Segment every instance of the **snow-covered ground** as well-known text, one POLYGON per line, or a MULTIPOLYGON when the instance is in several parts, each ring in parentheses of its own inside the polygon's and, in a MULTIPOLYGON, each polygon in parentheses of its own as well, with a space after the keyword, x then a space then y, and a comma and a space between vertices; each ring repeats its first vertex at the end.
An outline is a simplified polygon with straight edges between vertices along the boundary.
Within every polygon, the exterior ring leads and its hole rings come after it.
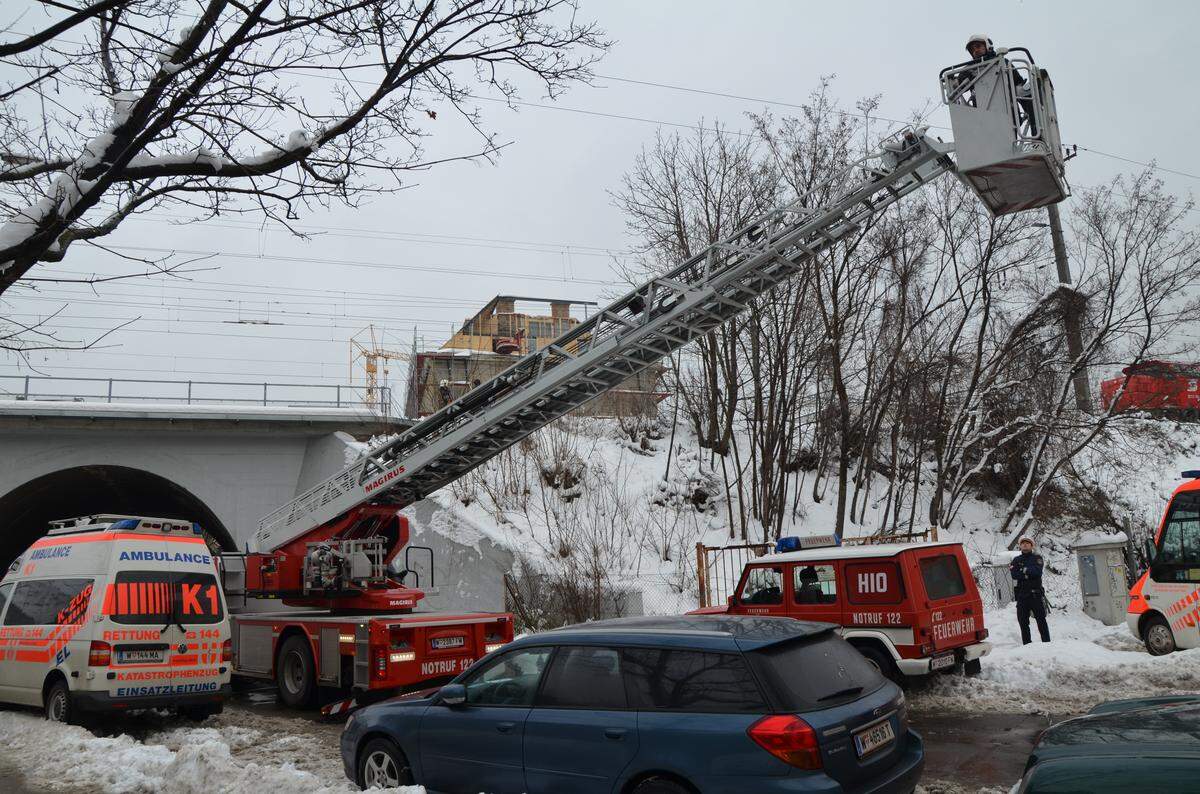
MULTIPOLYGON (((160 715, 131 715, 115 719, 100 736, 86 729, 49 723, 32 711, 0 710, 0 781, 9 770, 19 770, 28 791, 196 794, 257 791, 342 793, 354 790, 343 774, 338 747, 339 725, 319 722, 275 706, 269 699, 259 701, 240 699, 228 705, 224 714, 198 725, 160 715)), ((1053 643, 1021 646, 1013 608, 988 612, 985 618, 996 649, 985 660, 980 677, 939 676, 908 690, 912 713, 947 713, 968 722, 975 715, 995 713, 1045 714, 1061 717, 1080 713, 1107 699, 1200 691, 1200 649, 1151 658, 1124 626, 1107 627, 1077 612, 1055 611, 1049 616, 1053 643)), ((927 776, 920 790, 931 794, 963 794, 981 789, 927 776)), ((1004 749, 1022 760, 1029 748, 1023 745, 1004 749)), ((421 787, 408 787, 395 794, 421 794, 421 787)))
MULTIPOLYGON (((340 794, 357 790, 344 776, 337 744, 340 726, 318 724, 298 717, 259 713, 234 703, 221 715, 197 726, 169 716, 135 715, 117 719, 103 736, 84 728, 50 723, 34 712, 0 710, 0 757, 8 769, 20 771, 27 789, 35 791, 96 792, 116 794, 240 794, 246 792, 304 792, 314 794, 340 794)), ((406 787, 390 790, 394 794, 424 794, 423 787, 406 787)))
POLYGON ((1034 642, 1022 647, 1014 606, 988 612, 984 617, 994 649, 983 661, 983 670, 979 677, 939 676, 909 692, 913 710, 967 712, 1024 712, 1059 716, 1078 714, 1105 700, 1159 695, 1200 692, 1200 648, 1152 658, 1124 624, 1109 627, 1077 611, 1052 611, 1049 618, 1052 643, 1038 642, 1036 626, 1031 626, 1034 642))

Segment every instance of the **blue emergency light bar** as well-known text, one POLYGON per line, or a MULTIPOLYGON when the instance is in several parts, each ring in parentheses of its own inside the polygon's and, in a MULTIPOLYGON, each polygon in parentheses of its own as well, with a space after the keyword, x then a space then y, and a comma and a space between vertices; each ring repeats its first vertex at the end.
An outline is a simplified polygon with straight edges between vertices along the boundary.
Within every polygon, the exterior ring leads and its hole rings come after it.
POLYGON ((836 534, 832 533, 824 535, 796 536, 788 536, 779 538, 776 544, 776 553, 783 553, 793 551, 817 548, 834 547, 841 545, 841 538, 836 534))
POLYGON ((1200 479, 1200 470, 1187 470, 1182 472, 1182 479, 1200 479))
POLYGON ((164 532, 189 528, 194 535, 200 535, 202 530, 199 524, 194 522, 182 522, 174 523, 169 520, 151 519, 125 518, 112 523, 109 530, 136 530, 140 528, 149 529, 159 529, 164 532))

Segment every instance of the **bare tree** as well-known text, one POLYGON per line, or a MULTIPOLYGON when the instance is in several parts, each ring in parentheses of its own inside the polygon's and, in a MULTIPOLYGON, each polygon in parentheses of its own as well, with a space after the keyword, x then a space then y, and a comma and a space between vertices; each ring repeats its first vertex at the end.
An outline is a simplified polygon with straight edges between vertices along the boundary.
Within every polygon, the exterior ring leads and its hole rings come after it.
MULTIPOLYGON (((612 198, 625 215, 628 230, 641 244, 643 262, 628 278, 638 284, 647 273, 658 272, 691 256, 732 233, 753 218, 768 210, 776 201, 775 185, 762 164, 755 159, 756 140, 715 126, 710 129, 702 123, 691 138, 658 135, 654 146, 642 152, 612 198)), ((693 355, 696 366, 677 369, 674 374, 685 412, 702 446, 723 455, 729 452, 740 379, 735 343, 744 319, 740 318, 718 328, 698 341, 693 355)))
POLYGON ((1087 307, 1082 352, 1072 358, 1061 334, 1046 351, 1061 374, 1038 416, 1026 474, 1011 498, 1001 530, 1008 531, 1010 549, 1033 521, 1038 503, 1062 471, 1094 442, 1118 416, 1116 398, 1096 413, 1074 411, 1072 379, 1088 369, 1116 363, 1137 364, 1153 353, 1168 356, 1181 351, 1175 334, 1200 313, 1200 298, 1192 289, 1200 280, 1200 236, 1187 220, 1194 204, 1168 195, 1149 169, 1129 180, 1119 176, 1103 187, 1084 191, 1080 207, 1072 217, 1077 260, 1082 266, 1075 286, 1054 289, 1060 315, 1087 307))
POLYGON ((40 1, 51 21, 29 33, 32 21, 7 5, 6 39, 0 34, 0 60, 20 74, 0 89, 0 294, 40 263, 61 261, 75 241, 98 241, 134 214, 168 205, 199 218, 230 212, 256 212, 288 225, 303 209, 338 203, 353 205, 367 195, 406 187, 406 173, 449 160, 492 157, 499 148, 495 135, 486 129, 472 90, 510 101, 531 84, 553 97, 573 82, 586 81, 608 43, 593 23, 579 20, 576 0, 92 0, 40 1), (436 125, 455 115, 480 135, 477 149, 425 157, 425 146, 436 125))

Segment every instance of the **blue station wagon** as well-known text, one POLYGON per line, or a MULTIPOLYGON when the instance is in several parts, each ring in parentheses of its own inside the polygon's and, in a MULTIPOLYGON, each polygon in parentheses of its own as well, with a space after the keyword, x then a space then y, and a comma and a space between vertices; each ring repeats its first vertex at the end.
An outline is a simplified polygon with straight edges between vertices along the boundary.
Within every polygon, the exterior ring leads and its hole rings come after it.
POLYGON ((909 728, 904 695, 827 625, 782 618, 695 615, 600 621, 524 637, 489 655, 432 695, 402 697, 364 708, 348 720, 340 741, 346 775, 365 788, 417 783, 436 793, 705 794, 757 792, 906 792, 914 790, 924 765, 920 735, 909 728))

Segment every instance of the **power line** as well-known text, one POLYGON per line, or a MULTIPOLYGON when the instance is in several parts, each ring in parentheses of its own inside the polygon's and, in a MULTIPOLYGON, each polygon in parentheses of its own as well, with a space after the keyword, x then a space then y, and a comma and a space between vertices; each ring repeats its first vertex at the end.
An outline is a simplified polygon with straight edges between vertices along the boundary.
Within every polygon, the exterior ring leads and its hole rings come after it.
MULTIPOLYGON (((704 130, 700 126, 664 120, 574 108, 555 104, 536 103, 508 98, 487 97, 471 94, 462 94, 465 99, 561 111, 622 120, 628 120, 687 129, 704 130)), ((733 99, 796 109, 805 109, 804 105, 785 101, 751 97, 737 94, 665 83, 597 74, 602 79, 702 95, 733 99)), ((1078 145, 1079 149, 1114 159, 1189 178, 1200 180, 1200 175, 1193 174, 1078 145)), ((376 86, 374 82, 320 73, 304 73, 309 67, 294 65, 277 71, 306 77, 367 86, 376 86)), ((913 125, 921 123, 882 116, 866 116, 900 125, 913 125)), ((858 118, 861 114, 832 109, 835 114, 858 118)), ((755 137, 754 133, 726 130, 731 134, 747 137, 755 137)), ((946 130, 953 129, 942 125, 927 125, 932 128, 946 130)), ((439 94, 431 89, 413 89, 421 92, 439 94)), ((63 39, 68 43, 82 45, 82 43, 63 39)))
MULTIPOLYGON (((336 323, 322 324, 265 321, 261 322, 245 322, 241 325, 262 327, 266 326, 347 330, 362 328, 362 322, 346 316, 351 325, 344 325, 336 323)), ((194 325, 233 325, 240 324, 235 320, 210 320, 190 318, 141 318, 140 322, 154 322, 167 324, 194 325)), ((112 315, 57 315, 63 319, 76 320, 112 320, 112 315)), ((411 318, 390 318, 407 322, 422 323, 444 329, 450 324, 432 320, 419 320, 411 318)), ((47 314, 21 312, 8 314, 9 317, 23 317, 36 318, 44 322, 53 319, 47 314)), ((218 309, 188 309, 188 311, 205 312, 222 311, 218 309)), ((112 303, 113 306, 136 306, 136 304, 112 303)))
MULTIPOLYGON (((23 295, 19 300, 58 303, 116 305, 150 309, 238 312, 249 314, 280 314, 332 318, 352 318, 358 314, 369 316, 371 312, 382 312, 401 307, 411 309, 453 310, 460 304, 448 305, 433 303, 386 301, 373 303, 366 299, 310 301, 272 299, 268 297, 247 298, 235 297, 221 298, 196 295, 144 295, 132 293, 111 293, 97 298, 90 292, 61 292, 44 290, 34 294, 23 295), (345 311, 330 313, 282 308, 286 306, 316 306, 344 308, 345 311), (209 305, 197 305, 193 303, 182 303, 186 300, 203 302, 207 301, 209 305), (114 299, 125 299, 135 302, 119 303, 114 299)), ((227 295, 253 295, 254 293, 229 291, 227 295)), ((457 325, 459 320, 447 317, 445 321, 457 325)), ((435 320, 428 318, 415 318, 422 322, 435 320)), ((388 314, 390 319, 408 319, 388 314)))
MULTIPOLYGON (((490 250, 512 250, 522 252, 624 258, 632 256, 635 252, 588 245, 469 237, 460 235, 433 234, 354 227, 343 227, 291 224, 291 228, 301 231, 314 231, 324 236, 358 239, 395 240, 421 243, 486 248, 490 250)), ((262 231, 262 224, 251 221, 239 222, 235 220, 216 221, 207 219, 199 222, 199 225, 253 231, 262 231)), ((131 220, 171 223, 175 220, 190 223, 197 223, 194 219, 184 215, 135 215, 131 220)), ((272 231, 285 231, 279 227, 272 227, 272 231)))
POLYGON ((1121 156, 1078 145, 1078 149, 1087 152, 1133 164, 1139 165, 1153 170, 1157 170, 1193 179, 1200 180, 1200 175, 1193 174, 1160 166, 1152 162, 1144 162, 1121 156))
MULTIPOLYGON (((120 372, 158 373, 163 374, 186 374, 223 375, 244 377, 257 375, 252 372, 239 372, 224 370, 215 370, 146 368, 124 367, 102 367, 80 366, 56 363, 52 366, 54 370, 120 372)), ((351 385, 344 376, 289 372, 273 372, 271 373, 261 373, 265 376, 307 378, 339 381, 345 385, 351 385)), ((0 377, 10 378, 19 377, 24 377, 24 372, 10 376, 0 372, 0 377)), ((261 385, 261 381, 257 384, 249 383, 246 385, 261 385)))
MULTIPOLYGON (((619 82, 654 87, 688 93, 732 99, 802 110, 808 109, 806 105, 789 102, 744 96, 736 94, 643 80, 639 80, 608 75, 596 74, 598 78, 619 82)), ((902 120, 879 115, 868 115, 871 119, 903 125, 913 124, 913 120, 902 120)), ((856 118, 862 118, 864 114, 834 109, 835 114, 856 118)), ((950 130, 949 127, 938 125, 928 125, 932 128, 950 130)))
POLYGON ((566 283, 583 283, 599 285, 610 285, 611 280, 573 278, 527 273, 459 269, 439 266, 404 265, 310 257, 288 256, 176 248, 122 245, 107 246, 118 251, 130 251, 171 255, 182 254, 192 256, 218 256, 237 259, 310 263, 387 270, 432 272, 444 275, 455 275, 515 278, 566 283))
MULTIPOLYGON (((349 339, 334 339, 288 336, 270 336, 193 331, 184 331, 168 329, 146 329, 127 327, 122 328, 60 325, 56 325, 52 330, 57 331, 61 330, 86 331, 115 334, 122 333, 148 333, 163 336, 191 336, 229 338, 247 341, 286 341, 346 345, 349 339)), ((386 328, 376 329, 397 334, 404 332, 386 328)), ((329 328, 333 331, 346 329, 329 328)), ((66 340, 62 344, 70 344, 66 340)))
MULTIPOLYGON (((279 364, 295 364, 326 367, 346 367, 349 363, 344 360, 336 362, 267 358, 243 358, 223 356, 209 356, 189 354, 129 352, 104 350, 89 350, 76 352, 86 353, 89 358, 93 356, 134 356, 140 358, 153 358, 182 359, 202 361, 216 361, 279 364)), ((45 352, 68 353, 76 351, 47 351, 45 352)), ((1 362, 0 366, 7 366, 1 362)), ((113 369, 118 367, 109 367, 113 369)))
MULTIPOLYGON (((482 306, 494 296, 493 292, 485 297, 459 299, 413 293, 363 292, 339 289, 308 288, 277 284, 212 281, 195 282, 174 277, 152 275, 107 286, 107 289, 117 288, 158 289, 162 287, 192 291, 262 295, 262 290, 266 290, 337 297, 351 296, 364 301, 376 300, 391 303, 390 298, 410 298, 433 302, 441 302, 449 306, 482 306), (236 288, 231 290, 218 289, 215 287, 229 287, 236 288), (215 286, 207 288, 204 284, 215 286)), ((82 271, 63 269, 48 272, 87 276, 95 275, 95 271, 82 271)), ((77 285, 84 294, 92 294, 91 285, 77 285)), ((65 288, 73 285, 60 284, 55 286, 65 288)), ((43 294, 46 289, 42 288, 37 291, 43 294)), ((204 298, 196 298, 202 300, 219 300, 204 298)))

